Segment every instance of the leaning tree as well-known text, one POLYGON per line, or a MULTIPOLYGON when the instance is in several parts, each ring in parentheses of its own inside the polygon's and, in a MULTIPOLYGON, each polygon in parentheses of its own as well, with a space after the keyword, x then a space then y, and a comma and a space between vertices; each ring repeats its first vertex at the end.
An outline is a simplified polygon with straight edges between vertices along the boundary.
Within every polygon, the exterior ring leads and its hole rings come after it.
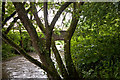
POLYGON ((74 80, 74 79, 78 80, 83 78, 77 71, 73 63, 73 61, 71 57, 70 47, 71 43, 71 39, 73 35, 79 20, 81 11, 81 5, 83 5, 83 2, 78 2, 80 3, 74 2, 67 2, 55 3, 45 2, 41 3, 29 2, 30 3, 24 2, 14 2, 10 3, 6 2, 2 2, 2 26, 3 30, 2 32, 0 31, 2 34, 2 40, 9 44, 21 54, 28 60, 38 66, 46 72, 49 79, 52 80, 62 80, 60 79, 69 80, 74 80), (29 55, 22 47, 17 44, 7 35, 12 28, 14 25, 15 27, 15 23, 21 23, 24 27, 28 33, 32 42, 32 44, 33 46, 40 58, 41 62, 40 62, 29 55), (61 15, 64 11, 69 12, 72 14, 70 24, 67 29, 64 36, 64 52, 65 64, 63 64, 63 61, 58 50, 57 49, 55 43, 55 37, 53 36, 54 32, 55 25, 61 15), (48 11, 50 7, 51 6, 55 5, 53 6, 57 5, 58 10, 55 14, 53 19, 52 19, 51 23, 49 22, 48 17, 49 16, 48 11), (52 50, 55 56, 60 72, 57 71, 51 58, 51 50, 52 50), (43 9, 44 15, 44 23, 39 16, 37 8, 38 8, 39 5, 39 8, 43 9), (35 27, 35 22, 45 37, 44 38, 44 39, 40 37, 37 33, 38 32, 35 27), (8 29, 4 29, 4 27, 10 19, 13 19, 13 21, 8 23, 11 24, 6 28, 8 29), (10 4, 10 6, 8 7, 4 6, 7 5, 10 4), (9 13, 11 11, 12 13, 9 13), (62 77, 62 78, 60 77, 61 75, 62 77), (7 12, 6 10, 7 8, 7 12), (7 14, 8 12, 9 14, 7 14), (69 10, 66 10, 67 9, 69 10), (32 17, 29 17, 30 16, 32 17))

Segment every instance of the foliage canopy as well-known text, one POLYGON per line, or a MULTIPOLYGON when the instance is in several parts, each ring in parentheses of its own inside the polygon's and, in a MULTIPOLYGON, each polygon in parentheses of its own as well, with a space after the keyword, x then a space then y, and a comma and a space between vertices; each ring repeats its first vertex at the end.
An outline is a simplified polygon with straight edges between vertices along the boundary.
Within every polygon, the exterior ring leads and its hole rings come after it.
POLYGON ((119 73, 120 67, 120 55, 119 57, 120 50, 120 46, 119 48, 120 42, 120 12, 119 10, 120 4, 119 2, 101 3, 91 2, 93 3, 85 2, 61 2, 57 3, 47 2, 42 3, 22 2, 14 2, 10 3, 6 2, 3 2, 2 7, 2 28, 3 26, 2 33, 2 37, 3 41, 9 44, 27 59, 31 62, 40 67, 45 71, 47 72, 47 75, 50 80, 56 80, 54 79, 61 80, 62 78, 65 80, 72 80, 76 79, 77 80, 81 79, 94 78, 115 78, 120 79, 120 71, 119 73), (59 19, 59 17, 62 17, 62 23, 63 27, 67 27, 68 28, 65 28, 66 32, 64 36, 64 52, 65 64, 62 63, 64 63, 61 57, 59 52, 56 47, 55 43, 54 34, 61 36, 60 30, 65 29, 56 24, 59 19), (33 58, 28 54, 26 53, 27 49, 28 40, 32 41, 32 46, 38 55, 39 55, 41 62, 40 62, 33 58), (51 58, 51 50, 52 50, 55 56, 57 64, 59 69, 56 69, 53 62, 51 58), (51 11, 53 18, 52 20, 49 16, 51 11), (18 33, 14 32, 16 30, 20 31, 18 33), (24 33, 23 29, 27 31, 27 33, 24 33), (69 15, 69 20, 66 15, 69 15), (42 10, 41 14, 38 13, 42 10), (13 32, 12 34, 11 35, 12 30, 13 32))

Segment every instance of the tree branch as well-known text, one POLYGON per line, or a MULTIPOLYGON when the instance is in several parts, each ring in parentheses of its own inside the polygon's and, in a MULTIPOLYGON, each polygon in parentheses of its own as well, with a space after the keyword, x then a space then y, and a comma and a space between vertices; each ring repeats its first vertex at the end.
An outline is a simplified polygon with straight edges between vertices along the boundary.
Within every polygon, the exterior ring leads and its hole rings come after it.
POLYGON ((15 17, 14 19, 9 26, 5 32, 5 34, 9 34, 8 33, 12 28, 14 25, 16 21, 17 23, 18 17, 15 17))
POLYGON ((39 10, 38 12, 37 10, 37 13, 41 11, 43 7, 42 6, 39 10))
POLYGON ((31 12, 32 12, 38 25, 41 30, 45 35, 46 31, 43 24, 42 23, 39 17, 38 18, 37 10, 35 6, 35 4, 31 3, 30 4, 32 8, 31 12))
MULTIPOLYGON (((49 57, 51 53, 51 48, 50 50, 51 44, 52 35, 52 31, 49 27, 48 20, 48 12, 47 8, 48 10, 48 6, 47 2, 42 3, 45 5, 43 5, 44 9, 44 18, 46 30, 46 48, 49 52, 49 57)), ((46 0, 46 1, 47 1, 48 0, 46 0)))
MULTIPOLYGON (((7 23, 8 20, 10 20, 16 14, 16 11, 13 12, 11 15, 7 17, 7 18, 3 21, 2 28, 3 28, 3 26, 7 23)), ((25 5, 25 2, 22 4, 25 5)), ((4 7, 3 7, 4 8, 4 7)), ((29 11, 29 10, 28 10, 29 11)), ((4 17, 4 16, 3 17, 4 17)), ((4 18, 3 19, 4 19, 4 18)))
POLYGON ((75 4, 74 2, 74 8, 72 16, 72 20, 70 26, 67 31, 67 35, 66 36, 68 37, 65 37, 71 39, 75 30, 77 26, 78 20, 79 22, 79 16, 80 18, 79 14, 82 12, 79 10, 81 4, 82 6, 84 2, 82 2, 75 4), (77 8, 77 9, 76 10, 76 8, 77 8))
MULTIPOLYGON (((47 49, 49 53, 48 53, 50 57, 50 51, 51 53, 50 49, 51 43, 51 37, 52 35, 50 30, 49 29, 48 25, 48 21, 45 21, 46 30, 44 27, 39 17, 38 18, 37 10, 34 4, 32 2, 31 4, 32 8, 32 12, 39 27, 44 34, 45 34, 46 38, 46 51, 47 49)), ((45 15, 44 16, 45 18, 43 19, 47 20, 47 3, 44 3, 44 9, 45 15)))
POLYGON ((6 22, 12 18, 16 13, 16 11, 14 12, 3 21, 3 23, 2 28, 6 23, 6 22))
POLYGON ((63 21, 64 21, 66 16, 68 12, 66 12, 62 20, 62 25, 63 24, 65 23, 63 21))
MULTIPOLYGON (((25 52, 23 48, 20 47, 16 44, 3 33, 2 32, 2 37, 3 41, 4 41, 9 44, 21 54, 28 60, 32 63, 36 65, 41 68, 48 73, 54 76, 54 72, 50 70, 45 66, 37 60, 32 57, 25 52)), ((1 30, 0 32, 1 34, 1 30)))
POLYGON ((2 21, 4 21, 5 9, 5 2, 2 2, 2 21))
POLYGON ((20 2, 15 3, 17 2, 13 2, 14 5, 18 14, 18 16, 20 19, 22 23, 26 29, 29 34, 33 44, 33 46, 39 55, 40 58, 42 62, 45 66, 48 66, 48 69, 52 71, 53 73, 54 71, 54 77, 52 74, 48 74, 53 76, 50 77, 55 78, 57 78, 58 80, 62 80, 61 79, 56 69, 55 70, 54 62, 53 64, 52 59, 47 55, 49 54, 47 50, 45 48, 44 44, 40 38, 39 40, 36 30, 33 25, 29 19, 27 15, 27 12, 25 10, 24 5, 20 2))
MULTIPOLYGON (((15 23, 16 23, 19 18, 17 17, 16 16, 9 26, 5 32, 5 34, 9 34, 8 33, 12 28, 15 23)), ((27 14, 29 12, 30 8, 27 10, 27 14)))
POLYGON ((59 52, 56 47, 55 42, 56 41, 52 40, 52 49, 56 59, 58 65, 60 70, 60 72, 63 78, 66 78, 64 79, 68 78, 68 74, 66 69, 60 56, 59 52))
MULTIPOLYGON (((76 9, 80 9, 79 8, 77 3, 74 3, 73 6, 73 12, 72 19, 69 29, 67 30, 64 42, 65 43, 64 48, 65 54, 64 52, 65 56, 65 59, 66 65, 69 75, 71 78, 75 78, 78 79, 79 77, 78 72, 77 72, 71 57, 71 53, 70 49, 71 43, 71 39, 76 28, 77 24, 79 20, 79 16, 76 15, 79 15, 79 10, 76 9)), ((82 78, 81 75, 80 78, 82 78)))
POLYGON ((53 30, 53 29, 55 25, 55 24, 63 11, 73 2, 65 2, 60 8, 57 12, 50 25, 51 29, 53 30))
POLYGON ((18 16, 26 29, 25 27, 31 38, 32 41, 33 42, 33 45, 37 51, 38 53, 43 53, 43 50, 42 49, 43 49, 42 42, 41 41, 39 41, 40 43, 37 42, 39 39, 36 30, 31 22, 29 19, 27 15, 27 12, 26 12, 23 4, 19 2, 19 3, 13 2, 14 5, 18 14, 18 16), (39 45, 39 47, 38 47, 38 44, 41 44, 41 45, 39 45), (41 47, 39 48, 39 47, 41 47), (40 49, 41 48, 41 50, 40 49), (41 52, 42 51, 42 52, 41 52))
POLYGON ((49 27, 48 20, 48 12, 47 8, 48 8, 47 2, 44 2, 44 7, 43 5, 44 9, 44 15, 45 27, 49 27))

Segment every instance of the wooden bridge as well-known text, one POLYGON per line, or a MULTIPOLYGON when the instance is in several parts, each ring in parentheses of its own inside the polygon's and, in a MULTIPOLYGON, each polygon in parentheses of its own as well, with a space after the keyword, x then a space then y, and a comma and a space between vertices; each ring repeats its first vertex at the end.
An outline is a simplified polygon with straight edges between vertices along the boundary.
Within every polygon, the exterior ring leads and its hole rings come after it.
POLYGON ((60 35, 54 33, 52 36, 54 37, 54 40, 64 40, 64 37, 66 33, 66 31, 59 31, 60 33, 60 35))

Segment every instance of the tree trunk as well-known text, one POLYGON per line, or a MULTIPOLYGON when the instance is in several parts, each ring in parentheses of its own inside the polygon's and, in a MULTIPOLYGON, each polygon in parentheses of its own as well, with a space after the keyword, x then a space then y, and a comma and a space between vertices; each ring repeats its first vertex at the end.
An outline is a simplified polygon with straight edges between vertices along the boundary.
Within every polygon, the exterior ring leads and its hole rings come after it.
MULTIPOLYGON (((57 62, 62 76, 64 79, 65 80, 79 80, 79 76, 76 70, 71 57, 70 46, 70 41, 73 34, 77 25, 79 18, 76 18, 75 15, 72 16, 72 21, 70 27, 67 32, 66 34, 67 34, 64 42, 65 42, 64 48, 65 54, 64 52, 65 56, 66 67, 65 67, 58 51, 55 45, 55 43, 52 44, 52 38, 53 29, 57 21, 61 14, 72 2, 65 2, 60 8, 55 15, 55 16, 52 21, 50 25, 49 26, 48 20, 47 3, 46 1, 44 4, 44 15, 45 27, 42 23, 40 19, 37 14, 37 9, 36 9, 34 4, 31 4, 32 8, 31 11, 34 16, 35 19, 37 24, 45 36, 45 41, 42 41, 42 39, 39 39, 37 32, 34 26, 28 17, 27 11, 26 11, 24 7, 24 3, 18 2, 13 2, 14 6, 15 6, 16 10, 12 16, 14 16, 16 13, 17 11, 18 16, 21 21, 21 22, 29 34, 34 48, 38 54, 42 63, 41 63, 30 56, 23 50, 22 45, 21 46, 21 47, 16 45, 16 44, 11 41, 13 40, 11 40, 4 35, 3 34, 4 41, 5 41, 10 44, 17 50, 27 59, 31 62, 35 64, 45 70, 47 73, 49 80, 61 80, 61 78, 56 69, 52 60, 50 56, 51 52, 51 45, 52 45, 53 51, 57 62), (71 34, 68 34, 69 33, 71 34)), ((73 14, 79 14, 75 11, 75 8, 76 6, 74 2, 74 9, 73 14)))
POLYGON ((52 44, 52 49, 56 59, 58 66, 59 66, 60 72, 62 76, 65 80, 70 80, 68 78, 69 76, 65 67, 65 65, 64 65, 61 57, 58 50, 57 49, 55 45, 55 41, 53 39, 52 44))
POLYGON ((64 49, 65 53, 64 51, 66 65, 69 75, 69 76, 71 79, 72 80, 77 79, 75 80, 79 80, 80 77, 82 80, 82 76, 79 76, 78 72, 77 72, 75 67, 73 63, 73 61, 71 57, 70 47, 71 43, 70 44, 71 40, 71 39, 74 33, 77 26, 78 20, 79 22, 79 16, 76 15, 79 15, 80 12, 79 9, 75 9, 80 7, 79 6, 80 4, 84 4, 82 3, 73 3, 73 9, 72 20, 70 26, 67 31, 64 37, 65 37, 64 40, 64 49))
POLYGON ((64 49, 65 53, 64 51, 66 65, 69 75, 69 78, 72 80, 79 80, 79 75, 76 70, 71 57, 70 46, 70 40, 68 39, 67 38, 64 42, 65 46, 64 44, 64 49))
POLYGON ((56 79, 61 80, 61 79, 56 69, 55 68, 54 64, 52 60, 49 56, 49 51, 47 50, 46 49, 43 42, 39 39, 37 34, 36 30, 30 21, 27 15, 27 13, 25 9, 23 4, 19 2, 20 3, 13 2, 14 5, 18 14, 18 16, 26 29, 30 36, 31 40, 33 44, 33 46, 38 54, 39 54, 40 58, 40 60, 41 60, 43 65, 47 67, 48 67, 48 69, 54 73, 54 77, 53 74, 50 74, 51 78, 52 78, 56 79))
POLYGON ((22 37, 22 33, 21 26, 19 31, 20 33, 20 45, 22 49, 23 47, 23 42, 22 37))

